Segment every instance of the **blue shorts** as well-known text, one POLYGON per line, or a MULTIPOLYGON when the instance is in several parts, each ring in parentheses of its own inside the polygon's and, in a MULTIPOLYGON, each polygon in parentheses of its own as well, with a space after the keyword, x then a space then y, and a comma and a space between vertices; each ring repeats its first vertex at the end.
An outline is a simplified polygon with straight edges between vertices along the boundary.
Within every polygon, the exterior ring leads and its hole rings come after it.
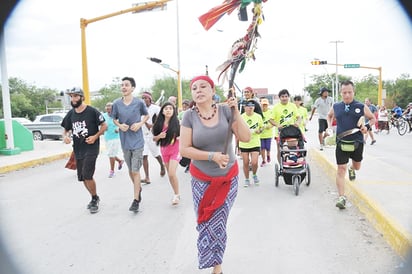
POLYGON ((271 146, 272 138, 263 138, 265 139, 260 139, 261 143, 261 150, 271 151, 269 150, 271 150, 271 146))

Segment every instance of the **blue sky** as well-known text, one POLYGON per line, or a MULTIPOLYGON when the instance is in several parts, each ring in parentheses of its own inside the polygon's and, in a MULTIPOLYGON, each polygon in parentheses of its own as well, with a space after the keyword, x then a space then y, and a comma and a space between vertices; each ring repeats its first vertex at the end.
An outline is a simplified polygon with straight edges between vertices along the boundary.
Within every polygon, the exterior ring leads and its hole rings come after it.
MULTIPOLYGON (((305 1, 284 1, 268 0, 263 6, 265 20, 259 29, 262 37, 258 42, 255 61, 249 61, 244 71, 236 76, 236 85, 243 87, 268 88, 270 93, 276 93, 285 87, 294 94, 301 94, 305 83, 309 85, 311 74, 335 73, 335 66, 312 66, 309 61, 318 58, 335 64, 335 44, 329 42, 339 40, 344 42, 338 44, 338 63, 354 63, 374 67, 382 66, 384 80, 395 79, 403 73, 412 74, 412 26, 397 1, 384 0, 342 1, 321 0, 305 1)), ((37 86, 63 90, 82 84, 80 28, 80 18, 89 19, 132 7, 133 0, 90 0, 84 1, 22 0, 6 24, 5 35, 7 69, 9 77, 17 77, 37 86)), ((147 60, 149 56, 160 58, 174 69, 178 68, 177 45, 176 0, 168 3, 167 10, 123 15, 90 24, 86 30, 90 90, 96 90, 111 82, 114 77, 132 76, 137 80, 137 90, 149 88, 155 79, 165 76, 176 76, 175 73, 147 60)), ((248 23, 238 21, 236 12, 222 18, 209 32, 203 29, 197 18, 223 0, 179 0, 180 69, 184 80, 204 72, 206 64, 209 68, 209 73, 216 82, 218 74, 214 69, 226 60, 228 53, 233 42, 245 34, 248 23)), ((339 73, 357 78, 370 74, 378 74, 376 70, 339 68, 339 73)))

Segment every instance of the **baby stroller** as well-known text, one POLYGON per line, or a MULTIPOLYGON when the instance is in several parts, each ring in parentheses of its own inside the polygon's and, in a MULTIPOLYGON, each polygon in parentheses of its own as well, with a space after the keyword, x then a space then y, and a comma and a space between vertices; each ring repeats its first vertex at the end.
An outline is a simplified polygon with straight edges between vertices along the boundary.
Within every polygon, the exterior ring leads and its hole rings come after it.
POLYGON ((279 134, 280 146, 280 157, 281 159, 280 164, 275 164, 275 184, 277 188, 279 184, 279 177, 282 176, 286 185, 293 185, 293 189, 296 196, 299 194, 299 187, 304 179, 308 187, 310 184, 310 168, 305 158, 308 151, 304 147, 304 143, 305 141, 302 133, 299 128, 292 126, 287 126, 280 130, 279 134))

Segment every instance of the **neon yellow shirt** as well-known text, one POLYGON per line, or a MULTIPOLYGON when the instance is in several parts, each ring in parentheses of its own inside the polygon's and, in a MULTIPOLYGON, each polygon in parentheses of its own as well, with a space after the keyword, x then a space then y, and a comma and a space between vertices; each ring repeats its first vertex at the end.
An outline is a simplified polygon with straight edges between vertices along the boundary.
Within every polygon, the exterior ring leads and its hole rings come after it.
POLYGON ((271 109, 267 109, 269 110, 263 112, 263 130, 260 135, 260 139, 264 139, 271 138, 274 136, 273 130, 273 126, 269 121, 272 117, 272 111, 271 109))
MULTIPOLYGON (((292 125, 296 123, 297 119, 299 116, 297 108, 295 104, 290 102, 284 105, 279 102, 273 107, 272 112, 272 118, 276 123, 281 125, 282 126, 292 125)), ((278 136, 278 130, 276 130, 275 136, 278 136)))
POLYGON ((301 121, 299 125, 299 127, 302 133, 306 132, 305 131, 305 122, 307 121, 308 117, 308 112, 306 108, 302 106, 301 107, 297 107, 297 112, 299 117, 301 117, 301 121))
POLYGON ((261 115, 256 113, 254 113, 250 116, 248 116, 245 111, 241 116, 249 127, 250 130, 252 134, 251 133, 251 138, 249 142, 239 142, 239 147, 242 148, 252 148, 259 147, 261 146, 260 141, 260 133, 255 132, 261 130, 263 127, 263 120, 261 115))

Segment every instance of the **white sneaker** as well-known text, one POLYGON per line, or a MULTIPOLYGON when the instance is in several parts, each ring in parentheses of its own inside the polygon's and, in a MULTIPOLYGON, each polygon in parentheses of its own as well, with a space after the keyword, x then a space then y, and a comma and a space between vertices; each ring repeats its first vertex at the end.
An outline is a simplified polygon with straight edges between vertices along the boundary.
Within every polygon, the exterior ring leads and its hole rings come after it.
POLYGON ((180 200, 180 195, 174 195, 173 199, 172 200, 172 205, 176 205, 179 204, 180 200))

